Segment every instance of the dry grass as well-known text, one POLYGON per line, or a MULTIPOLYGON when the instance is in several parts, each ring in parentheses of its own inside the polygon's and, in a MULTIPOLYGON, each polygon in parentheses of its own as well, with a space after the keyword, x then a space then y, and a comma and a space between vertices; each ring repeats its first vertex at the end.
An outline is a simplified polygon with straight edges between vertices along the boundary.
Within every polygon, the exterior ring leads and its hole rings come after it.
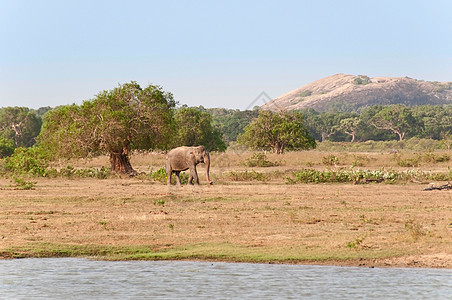
MULTIPOLYGON (((108 259, 202 259, 238 261, 343 264, 377 266, 452 267, 452 191, 423 191, 424 185, 418 184, 389 185, 385 184, 356 185, 350 184, 309 184, 287 185, 276 177, 266 182, 254 181, 236 182, 227 179, 226 172, 249 169, 243 164, 252 153, 213 153, 212 158, 212 172, 217 181, 213 186, 207 186, 201 176, 201 186, 168 187, 160 183, 137 178, 85 179, 70 180, 60 179, 38 179, 34 190, 13 190, 7 178, 0 181, 0 252, 2 257, 79 256, 92 256, 108 259)), ((289 153, 283 156, 267 155, 269 161, 280 161, 282 166, 267 168, 252 168, 262 173, 281 172, 306 166, 323 167, 322 158, 329 155, 337 156, 341 165, 351 165, 357 154, 364 156, 365 167, 398 167, 390 154, 368 154, 324 153, 311 151, 300 153, 289 153)), ((148 172, 163 167, 164 154, 142 154, 132 157, 132 164, 140 171, 148 172)), ((108 161, 106 157, 78 163, 79 167, 107 165, 108 161)), ((427 164, 423 168, 447 168, 449 162, 427 164)))

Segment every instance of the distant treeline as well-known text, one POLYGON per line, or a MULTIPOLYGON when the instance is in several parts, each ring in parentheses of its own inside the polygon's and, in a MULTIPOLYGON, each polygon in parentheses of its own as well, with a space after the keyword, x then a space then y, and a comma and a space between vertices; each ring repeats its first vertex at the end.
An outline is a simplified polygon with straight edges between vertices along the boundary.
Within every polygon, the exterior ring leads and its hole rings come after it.
MULTIPOLYGON (((377 105, 364 108, 360 113, 340 112, 318 112, 312 109, 302 110, 305 126, 313 138, 318 141, 353 142, 402 140, 413 137, 437 140, 452 139, 452 105, 426 105, 410 107, 398 104, 398 105, 377 105)), ((18 147, 30 147, 34 145, 41 130, 45 114, 54 108, 48 107, 43 107, 36 110, 23 107, 6 107, 0 109, 0 157, 8 156, 18 147)), ((211 115, 211 120, 206 119, 206 123, 210 121, 215 133, 215 137, 220 136, 226 145, 236 141, 239 135, 243 133, 246 126, 259 115, 259 108, 243 111, 237 109, 215 108, 205 108, 201 106, 190 108, 190 111, 196 110, 211 115)), ((188 116, 187 106, 182 106, 175 111, 184 110, 184 116, 188 116)))
MULTIPOLYGON (((376 141, 402 140, 413 137, 439 140, 447 138, 452 134, 452 105, 426 105, 409 107, 404 105, 397 105, 376 105, 362 109, 360 113, 340 112, 318 112, 312 109, 303 110, 305 125, 311 135, 318 141, 333 141, 342 142, 359 141, 363 142, 371 140, 376 141)), ((218 130, 223 133, 223 139, 228 143, 236 141, 238 135, 243 133, 243 128, 259 115, 259 109, 243 111, 231 109, 219 108, 206 109, 200 106, 198 109, 203 110, 212 115, 213 123, 218 130)))

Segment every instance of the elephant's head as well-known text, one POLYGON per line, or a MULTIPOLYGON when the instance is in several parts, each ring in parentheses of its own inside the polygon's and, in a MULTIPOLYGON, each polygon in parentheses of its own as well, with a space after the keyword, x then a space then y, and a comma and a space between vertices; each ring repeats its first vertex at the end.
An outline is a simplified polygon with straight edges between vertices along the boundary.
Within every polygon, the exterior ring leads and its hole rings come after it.
POLYGON ((198 146, 200 147, 195 147, 195 152, 194 150, 195 155, 196 163, 205 163, 206 167, 206 178, 210 185, 214 183, 210 180, 209 174, 210 170, 210 155, 209 153, 204 146, 198 146))

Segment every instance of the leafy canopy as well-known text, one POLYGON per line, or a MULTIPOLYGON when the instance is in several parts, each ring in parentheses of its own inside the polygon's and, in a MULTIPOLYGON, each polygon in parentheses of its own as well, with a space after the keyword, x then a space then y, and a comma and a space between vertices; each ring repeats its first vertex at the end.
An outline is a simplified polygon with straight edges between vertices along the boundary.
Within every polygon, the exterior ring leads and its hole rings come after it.
POLYGON ((209 113, 201 111, 197 108, 191 107, 183 107, 176 111, 175 117, 177 128, 176 145, 182 145, 189 146, 204 145, 208 151, 215 151, 213 150, 223 151, 226 149, 226 145, 221 136, 221 132, 212 126, 212 117, 209 113))
POLYGON ((388 130, 398 135, 400 141, 402 141, 406 134, 416 130, 423 128, 423 124, 418 120, 414 117, 410 109, 404 105, 400 104, 395 105, 390 105, 385 107, 378 112, 370 121, 373 126, 379 129, 388 130))
POLYGON ((109 91, 100 92, 93 100, 86 101, 80 106, 75 104, 61 107, 47 113, 39 139, 40 146, 45 147, 54 157, 81 157, 103 153, 126 155, 132 149, 138 149, 167 148, 174 129, 173 110, 176 104, 171 93, 164 92, 160 86, 150 85, 142 89, 137 83, 132 81, 109 91))
POLYGON ((316 144, 314 139, 310 135, 304 125, 304 118, 302 112, 282 112, 276 113, 269 111, 260 111, 258 117, 245 127, 243 135, 239 135, 238 142, 252 148, 257 148, 272 149, 275 153, 279 154, 283 153, 285 149, 296 150, 315 148, 316 144))

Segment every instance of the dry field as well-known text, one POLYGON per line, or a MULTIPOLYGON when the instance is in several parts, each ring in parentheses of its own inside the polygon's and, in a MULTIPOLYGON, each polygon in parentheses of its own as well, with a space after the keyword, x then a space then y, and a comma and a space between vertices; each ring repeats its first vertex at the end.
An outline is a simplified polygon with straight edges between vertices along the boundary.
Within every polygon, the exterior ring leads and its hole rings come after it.
MULTIPOLYGON (((423 191, 428 184, 423 182, 398 184, 373 183, 369 184, 285 184, 284 176, 294 170, 306 167, 324 168, 323 159, 332 153, 310 151, 285 154, 281 156, 268 155, 269 161, 278 161, 280 165, 268 168, 246 167, 243 162, 252 154, 233 152, 212 155, 212 177, 215 182, 212 186, 206 185, 202 165, 198 166, 201 186, 168 187, 163 183, 146 178, 72 179, 31 179, 36 183, 31 190, 15 189, 8 178, 0 179, 0 258, 27 257, 80 256, 101 259, 189 259, 284 263, 326 264, 366 266, 388 266, 452 268, 452 190, 423 191), (229 171, 246 169, 279 175, 266 182, 254 181, 233 181, 228 175, 229 171)), ((390 154, 372 153, 335 153, 341 166, 349 166, 358 160, 363 168, 399 167, 390 154)), ((163 166, 164 154, 137 154, 132 157, 132 165, 140 172, 155 171, 163 166)), ((74 162, 79 168, 107 166, 108 160, 103 157, 94 160, 74 162)), ((418 168, 426 170, 440 170, 447 172, 450 161, 438 163, 422 162, 418 168)))

